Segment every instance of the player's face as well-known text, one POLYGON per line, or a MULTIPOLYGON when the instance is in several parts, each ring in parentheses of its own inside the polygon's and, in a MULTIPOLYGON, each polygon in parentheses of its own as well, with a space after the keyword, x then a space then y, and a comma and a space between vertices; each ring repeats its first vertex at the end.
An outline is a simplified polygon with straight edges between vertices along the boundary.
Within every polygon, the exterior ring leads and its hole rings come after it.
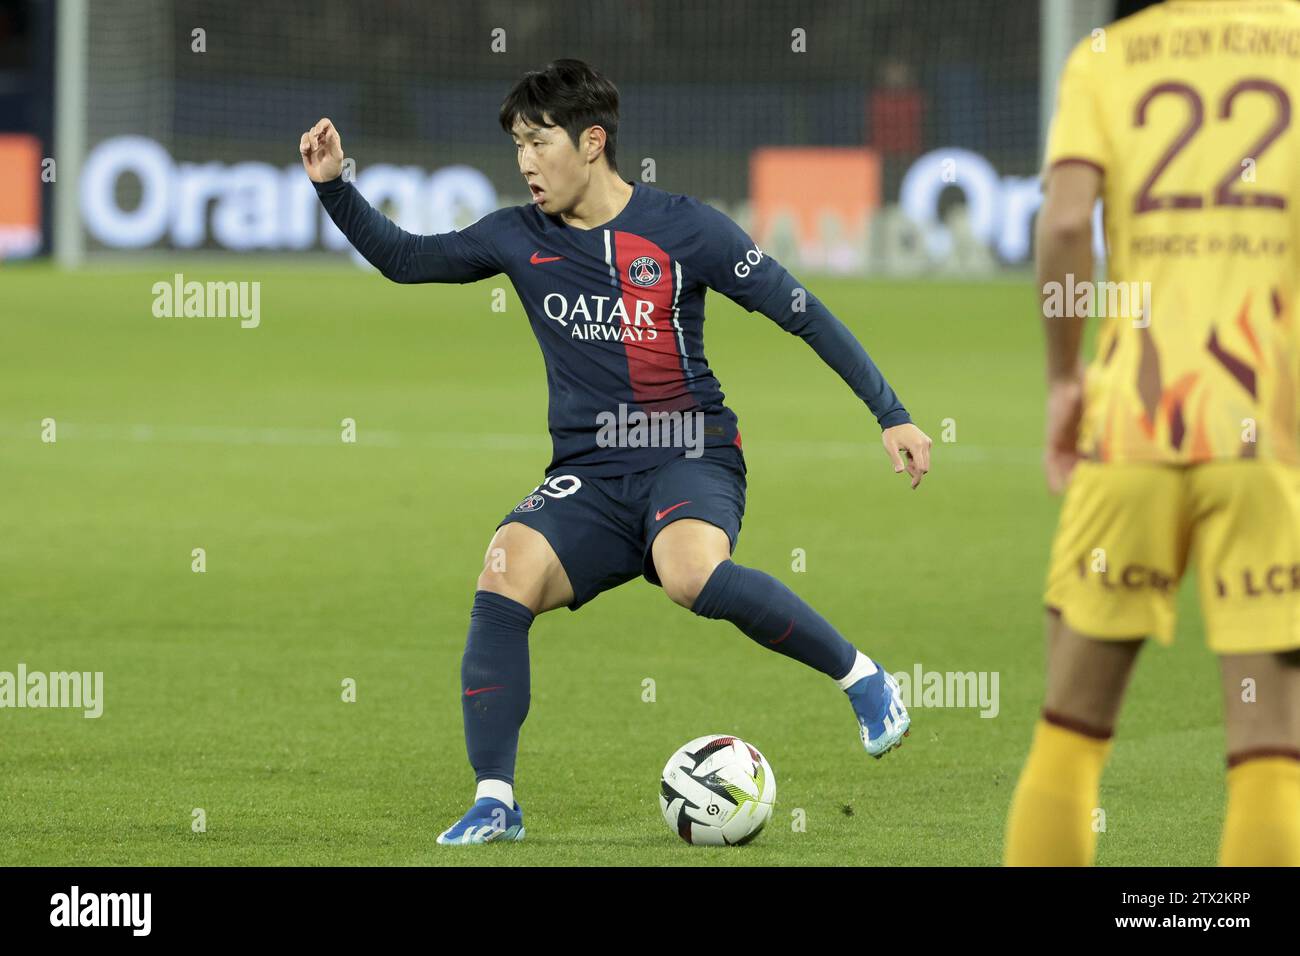
POLYGON ((516 145, 519 168, 531 190, 534 203, 545 213, 557 214, 573 209, 589 181, 590 169, 562 127, 533 127, 519 117, 512 128, 512 137, 516 145))

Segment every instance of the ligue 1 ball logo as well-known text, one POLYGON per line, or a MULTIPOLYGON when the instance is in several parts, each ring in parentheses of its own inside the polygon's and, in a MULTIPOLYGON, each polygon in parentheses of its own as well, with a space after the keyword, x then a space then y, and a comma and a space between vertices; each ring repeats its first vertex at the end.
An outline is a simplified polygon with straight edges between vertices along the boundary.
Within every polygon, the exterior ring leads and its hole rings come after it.
POLYGON ((655 259, 649 256, 642 256, 635 259, 629 267, 629 278, 634 284, 644 287, 652 286, 658 283, 662 275, 661 267, 655 259))
POLYGON ((525 513, 534 511, 540 509, 544 503, 544 498, 539 494, 530 494, 513 510, 517 513, 525 513))

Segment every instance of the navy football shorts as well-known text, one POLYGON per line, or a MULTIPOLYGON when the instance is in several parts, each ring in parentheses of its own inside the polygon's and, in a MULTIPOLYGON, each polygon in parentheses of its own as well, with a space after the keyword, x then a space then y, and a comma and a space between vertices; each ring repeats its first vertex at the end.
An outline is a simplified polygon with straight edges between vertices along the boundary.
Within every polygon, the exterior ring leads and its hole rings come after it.
POLYGON ((520 522, 541 532, 557 555, 574 590, 573 611, 602 592, 642 575, 653 584, 661 585, 651 558, 652 542, 660 530, 679 518, 695 518, 717 526, 727 533, 733 552, 740 532, 746 497, 746 467, 742 450, 732 445, 706 447, 698 458, 676 457, 654 468, 623 476, 601 478, 566 473, 562 465, 554 471, 497 525, 520 522))

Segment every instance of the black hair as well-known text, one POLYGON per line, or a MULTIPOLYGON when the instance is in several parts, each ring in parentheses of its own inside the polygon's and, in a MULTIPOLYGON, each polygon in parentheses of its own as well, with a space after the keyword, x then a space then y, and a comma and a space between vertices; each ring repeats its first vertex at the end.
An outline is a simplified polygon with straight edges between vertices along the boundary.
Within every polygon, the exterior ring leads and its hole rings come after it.
POLYGON ((601 126, 606 132, 604 155, 611 169, 617 171, 615 157, 618 120, 619 94, 614 84, 581 60, 568 58, 552 61, 541 71, 529 71, 517 82, 503 101, 499 115, 500 126, 510 134, 518 117, 537 127, 563 128, 577 149, 581 132, 593 126, 601 126))

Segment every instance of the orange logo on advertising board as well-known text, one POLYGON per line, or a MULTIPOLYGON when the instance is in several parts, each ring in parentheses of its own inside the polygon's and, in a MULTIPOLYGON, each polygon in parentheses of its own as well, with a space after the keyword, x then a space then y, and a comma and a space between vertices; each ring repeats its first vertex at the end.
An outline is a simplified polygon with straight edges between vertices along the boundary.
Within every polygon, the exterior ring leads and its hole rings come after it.
POLYGON ((0 191, 0 258, 19 258, 32 255, 39 249, 41 242, 41 161, 39 142, 34 136, 22 134, 0 135, 0 180, 6 185, 0 191))
POLYGON ((752 234, 763 249, 772 244, 776 230, 791 230, 798 245, 800 261, 836 271, 855 268, 852 258, 861 254, 872 214, 880 207, 881 177, 880 157, 874 149, 829 147, 797 148, 764 147, 752 153, 750 163, 750 196, 754 214, 752 234))

